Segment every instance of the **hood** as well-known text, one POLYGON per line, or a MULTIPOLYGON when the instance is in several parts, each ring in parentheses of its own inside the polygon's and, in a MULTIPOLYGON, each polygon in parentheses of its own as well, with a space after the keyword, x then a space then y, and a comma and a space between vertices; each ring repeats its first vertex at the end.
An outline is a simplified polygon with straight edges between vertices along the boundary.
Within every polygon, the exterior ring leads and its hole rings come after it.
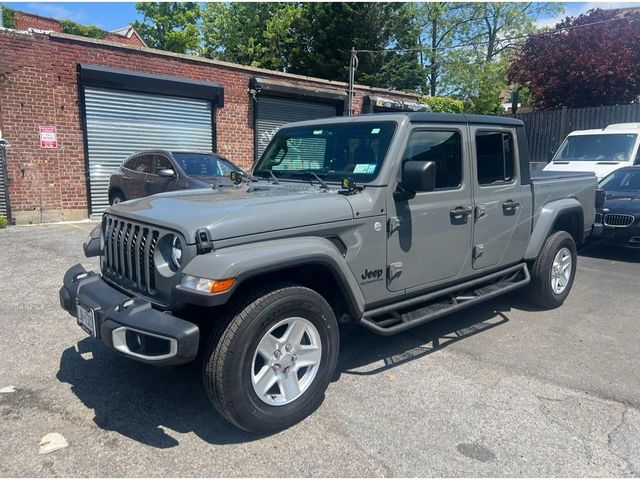
POLYGON ((149 224, 161 226, 181 232, 190 244, 195 241, 195 232, 201 228, 207 228, 214 241, 253 234, 352 219, 353 211, 348 200, 336 191, 325 191, 308 185, 292 184, 271 185, 265 182, 258 185, 248 185, 169 192, 129 201, 112 206, 106 212, 149 224))
POLYGON ((640 191, 607 191, 604 207, 606 209, 611 213, 622 213, 638 215, 640 214, 640 191))
POLYGON ((610 173, 620 168, 630 165, 630 162, 602 161, 583 161, 559 160, 557 161, 553 161, 546 165, 543 170, 546 171, 584 172, 594 172, 599 181, 600 180, 610 173))

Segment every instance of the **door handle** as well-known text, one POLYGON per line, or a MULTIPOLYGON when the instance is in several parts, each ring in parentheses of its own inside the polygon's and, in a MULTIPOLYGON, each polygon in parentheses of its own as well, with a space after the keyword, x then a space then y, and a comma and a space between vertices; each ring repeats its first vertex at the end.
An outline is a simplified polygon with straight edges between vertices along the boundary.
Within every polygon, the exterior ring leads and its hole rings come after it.
POLYGON ((466 206, 458 206, 450 211, 450 216, 458 218, 456 217, 466 216, 470 215, 473 211, 472 207, 466 206))
POLYGON ((514 209, 518 207, 521 204, 518 202, 516 202, 512 200, 506 200, 502 205, 503 209, 508 210, 514 209))

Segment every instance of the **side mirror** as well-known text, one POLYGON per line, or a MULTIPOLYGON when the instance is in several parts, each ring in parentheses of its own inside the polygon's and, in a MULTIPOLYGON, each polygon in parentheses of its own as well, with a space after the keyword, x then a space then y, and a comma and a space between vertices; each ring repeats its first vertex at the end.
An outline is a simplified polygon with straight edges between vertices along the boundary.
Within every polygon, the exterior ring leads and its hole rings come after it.
POLYGON ((426 192, 435 190, 436 182, 436 164, 432 161, 408 161, 404 163, 402 170, 402 188, 407 192, 426 192))
POLYGON ((158 175, 162 177, 172 177, 176 176, 175 171, 172 169, 162 169, 158 170, 158 175))
POLYGON ((605 203, 606 197, 606 193, 604 189, 600 188, 598 188, 597 190, 596 188, 595 207, 598 209, 603 207, 605 203))

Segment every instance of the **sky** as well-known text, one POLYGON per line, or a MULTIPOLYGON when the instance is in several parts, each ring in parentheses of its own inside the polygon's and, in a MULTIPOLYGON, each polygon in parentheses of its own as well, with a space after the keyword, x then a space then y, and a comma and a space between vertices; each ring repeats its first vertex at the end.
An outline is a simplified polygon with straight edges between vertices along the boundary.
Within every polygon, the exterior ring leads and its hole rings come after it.
MULTIPOLYGON (((79 23, 95 25, 107 30, 111 30, 125 26, 140 18, 135 8, 135 2, 1 2, 7 6, 15 9, 58 19, 68 19, 79 23)), ((574 2, 566 4, 564 13, 558 16, 538 19, 538 25, 543 26, 551 26, 568 16, 572 16, 583 13, 592 8, 610 9, 623 7, 640 6, 640 2, 574 2)))

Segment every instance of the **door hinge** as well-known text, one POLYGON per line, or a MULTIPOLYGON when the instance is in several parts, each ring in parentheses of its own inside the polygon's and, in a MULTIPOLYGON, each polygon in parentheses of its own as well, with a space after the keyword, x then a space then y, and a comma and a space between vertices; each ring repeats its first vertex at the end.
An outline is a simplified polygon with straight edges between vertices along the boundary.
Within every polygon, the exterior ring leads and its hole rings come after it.
POLYGON ((484 249, 484 245, 482 244, 477 244, 479 245, 475 245, 473 249, 473 258, 474 260, 479 258, 483 255, 484 249))
POLYGON ((389 234, 390 234, 399 229, 400 228, 401 220, 399 217, 391 217, 388 219, 387 226, 387 230, 389 234))
POLYGON ((388 265, 387 271, 387 275, 390 281, 397 277, 401 275, 403 268, 403 263, 401 262, 396 262, 388 265))
POLYGON ((482 217, 487 214, 487 209, 486 205, 477 205, 474 210, 474 220, 476 221, 482 217))

